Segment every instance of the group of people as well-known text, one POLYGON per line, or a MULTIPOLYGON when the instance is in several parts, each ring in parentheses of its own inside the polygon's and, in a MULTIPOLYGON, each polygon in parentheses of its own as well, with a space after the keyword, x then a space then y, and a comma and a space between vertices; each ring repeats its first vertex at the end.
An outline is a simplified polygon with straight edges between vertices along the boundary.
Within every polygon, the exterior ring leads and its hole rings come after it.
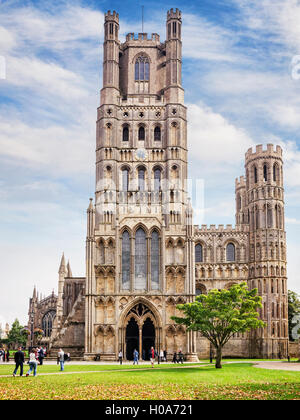
POLYGON ((2 348, 1 350, 0 348, 0 362, 9 362, 10 358, 10 354, 9 350, 6 350, 2 348))
MULTIPOLYGON (((28 362, 29 368, 28 372, 25 374, 27 378, 33 371, 33 376, 37 375, 37 365, 43 365, 43 361, 47 353, 46 348, 38 347, 40 348, 34 348, 30 349, 29 354, 29 358, 28 362)), ((20 368, 20 376, 23 376, 24 367, 25 359, 25 355, 23 351, 22 352, 22 347, 19 347, 17 352, 14 354, 15 368, 13 374, 14 378, 20 368)), ((57 357, 57 362, 60 366, 60 372, 64 371, 64 366, 65 362, 70 360, 70 354, 65 352, 60 348, 57 357)))
MULTIPOLYGON (((163 362, 167 362, 167 351, 165 350, 161 350, 159 354, 154 348, 153 346, 149 351, 149 356, 152 367, 154 367, 155 359, 157 357, 159 363, 163 362)), ((183 363, 184 359, 184 356, 181 349, 180 349, 178 353, 176 352, 174 353, 173 358, 173 363, 183 363)), ((139 353, 137 349, 135 349, 133 353, 133 365, 138 365, 139 361, 139 353)), ((120 365, 122 365, 123 361, 123 353, 121 349, 118 356, 120 365)), ((143 350, 143 360, 145 360, 145 350, 143 350)))
POLYGON ((181 349, 180 349, 178 353, 176 352, 174 352, 172 362, 175 363, 179 363, 183 364, 184 358, 184 356, 181 349))
MULTIPOLYGON (((40 346, 40 347, 35 348, 31 348, 29 352, 29 361, 28 359, 29 370, 26 374, 27 378, 33 371, 33 375, 36 376, 37 374, 37 366, 39 365, 43 365, 44 358, 46 357, 47 351, 45 347, 44 348, 40 346)), ((23 376, 24 365, 25 361, 25 355, 23 351, 22 352, 22 347, 19 347, 17 352, 14 354, 15 368, 14 373, 13 371, 13 376, 16 376, 17 372, 20 367, 20 376, 23 376)))

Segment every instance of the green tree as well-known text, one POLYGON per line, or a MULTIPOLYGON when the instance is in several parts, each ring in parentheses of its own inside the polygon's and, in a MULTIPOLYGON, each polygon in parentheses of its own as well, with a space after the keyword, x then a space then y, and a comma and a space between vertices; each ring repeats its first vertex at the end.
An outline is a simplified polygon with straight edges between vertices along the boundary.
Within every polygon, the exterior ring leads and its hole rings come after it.
POLYGON ((19 346, 24 346, 26 345, 27 337, 28 337, 26 332, 25 332, 24 328, 20 323, 18 319, 16 319, 12 325, 12 326, 8 334, 7 341, 8 344, 16 347, 19 346))
POLYGON ((216 368, 221 368, 222 354, 223 347, 234 334, 247 332, 253 329, 262 328, 267 324, 258 319, 259 315, 256 309, 262 307, 261 301, 261 297, 257 295, 257 288, 249 291, 246 283, 242 283, 234 285, 228 289, 217 290, 217 289, 210 290, 207 295, 202 294, 197 297, 195 302, 177 305, 177 308, 183 312, 184 317, 171 317, 176 323, 185 325, 187 329, 199 332, 210 341, 216 350, 216 368))
POLYGON ((293 337, 292 331, 295 326, 295 322, 294 324, 293 319, 296 315, 300 315, 300 299, 299 295, 295 292, 288 290, 288 322, 289 336, 289 340, 294 341, 295 341, 295 337, 293 337))

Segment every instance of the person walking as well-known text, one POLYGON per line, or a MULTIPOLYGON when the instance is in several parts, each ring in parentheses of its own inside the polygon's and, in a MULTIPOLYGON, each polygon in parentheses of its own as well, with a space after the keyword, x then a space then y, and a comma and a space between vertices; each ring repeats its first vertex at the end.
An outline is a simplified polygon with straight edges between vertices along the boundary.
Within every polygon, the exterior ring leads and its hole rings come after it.
POLYGON ((121 350, 119 352, 118 358, 119 356, 119 362, 121 366, 122 364, 123 358, 123 354, 121 350))
POLYGON ((162 349, 160 352, 160 362, 163 362, 164 360, 164 353, 162 349))
POLYGON ((167 352, 165 349, 163 353, 164 353, 164 361, 167 362, 167 352))
POLYGON ((6 362, 9 362, 10 360, 10 354, 9 349, 7 349, 6 354, 6 362))
POLYGON ((134 358, 133 365, 137 364, 138 366, 138 361, 139 355, 138 351, 135 349, 133 354, 134 358))
POLYGON ((177 363, 177 354, 175 351, 173 355, 173 360, 172 361, 173 363, 177 363))
POLYGON ((14 378, 15 377, 20 366, 20 375, 22 378, 23 374, 23 367, 25 360, 24 354, 22 351, 22 347, 19 347, 17 352, 15 353, 14 357, 15 365, 15 369, 13 373, 14 378))
POLYGON ((38 353, 38 358, 40 365, 43 365, 44 353, 44 351, 41 346, 38 353))
POLYGON ((182 351, 180 348, 178 355, 178 363, 184 364, 183 363, 184 358, 183 355, 182 351))
POLYGON ((61 349, 59 349, 58 356, 58 362, 60 365, 60 371, 62 372, 64 371, 65 355, 63 350, 61 349))
POLYGON ((150 360, 152 367, 153 368, 154 368, 155 356, 155 352, 154 347, 151 347, 150 354, 150 360))
POLYGON ((3 349, 0 349, 0 362, 3 362, 4 360, 4 353, 3 349))
POLYGON ((38 361, 37 363, 35 349, 32 349, 29 356, 29 370, 26 375, 26 377, 30 376, 30 375, 32 371, 34 372, 34 376, 37 376, 37 367, 38 361))

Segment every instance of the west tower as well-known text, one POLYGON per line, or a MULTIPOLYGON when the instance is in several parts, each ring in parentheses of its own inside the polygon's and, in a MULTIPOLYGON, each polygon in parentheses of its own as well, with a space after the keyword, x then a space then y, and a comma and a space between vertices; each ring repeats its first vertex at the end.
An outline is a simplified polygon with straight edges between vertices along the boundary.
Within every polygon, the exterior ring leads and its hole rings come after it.
POLYGON ((98 109, 96 151, 96 183, 95 206, 91 202, 88 211, 85 357, 90 358, 100 353, 104 359, 113 360, 121 348, 126 359, 131 359, 135 347, 142 357, 147 358, 152 344, 158 351, 165 350, 170 354, 180 349, 187 354, 190 360, 196 359, 195 337, 192 333, 186 334, 183 327, 174 325, 170 317, 176 313, 176 304, 194 299, 193 227, 191 210, 187 203, 186 181, 187 177, 187 127, 184 91, 181 85, 181 70, 182 52, 181 31, 182 19, 180 11, 171 9, 166 16, 167 40, 162 43, 158 34, 128 34, 124 43, 119 42, 119 15, 115 12, 105 14, 104 34, 103 85, 100 105, 98 109))

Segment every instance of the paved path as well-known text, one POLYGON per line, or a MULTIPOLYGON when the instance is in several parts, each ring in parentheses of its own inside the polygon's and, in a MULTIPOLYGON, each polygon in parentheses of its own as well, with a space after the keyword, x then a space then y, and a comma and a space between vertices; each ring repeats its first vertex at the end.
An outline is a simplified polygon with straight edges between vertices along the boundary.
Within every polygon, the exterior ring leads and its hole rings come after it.
MULTIPOLYGON (((279 370, 292 371, 296 371, 300 372, 300 363, 296 362, 291 362, 271 361, 257 361, 259 362, 254 362, 254 366, 259 368, 268 369, 279 370)), ((299 375, 299 379, 300 381, 300 377, 299 375)))

